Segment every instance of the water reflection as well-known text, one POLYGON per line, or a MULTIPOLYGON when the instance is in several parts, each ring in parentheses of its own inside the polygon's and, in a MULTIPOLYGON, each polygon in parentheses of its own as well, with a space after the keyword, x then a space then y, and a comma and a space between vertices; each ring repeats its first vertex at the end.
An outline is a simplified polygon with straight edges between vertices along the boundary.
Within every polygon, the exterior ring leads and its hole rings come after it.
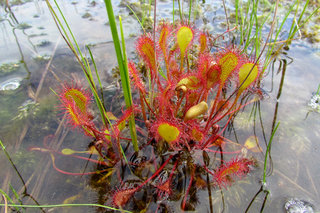
POLYGON ((22 78, 20 77, 12 77, 14 78, 9 78, 9 79, 3 82, 0 82, 0 90, 4 91, 7 90, 13 90, 17 89, 20 85, 20 83, 22 80, 22 78))

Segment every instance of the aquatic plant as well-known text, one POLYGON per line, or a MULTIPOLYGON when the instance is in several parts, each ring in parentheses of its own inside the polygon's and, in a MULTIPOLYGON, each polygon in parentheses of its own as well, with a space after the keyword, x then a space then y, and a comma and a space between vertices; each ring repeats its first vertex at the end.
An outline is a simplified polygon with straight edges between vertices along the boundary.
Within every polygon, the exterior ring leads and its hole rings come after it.
MULTIPOLYGON (((143 67, 138 66, 139 61, 130 61, 127 65, 134 94, 139 94, 137 98, 133 100, 135 104, 123 111, 123 115, 118 119, 109 112, 110 125, 102 125, 93 120, 92 110, 90 106, 91 95, 77 84, 64 86, 57 94, 61 102, 61 110, 67 113, 69 122, 72 126, 83 129, 85 134, 94 138, 93 148, 97 151, 90 152, 100 156, 98 162, 92 159, 88 160, 105 166, 100 172, 109 171, 107 176, 116 175, 119 185, 110 195, 109 200, 115 207, 122 208, 137 194, 141 191, 156 191, 155 201, 164 201, 174 196, 181 196, 178 187, 181 178, 188 180, 188 185, 181 202, 181 209, 188 210, 192 201, 191 190, 207 187, 227 188, 238 179, 244 178, 254 166, 254 159, 244 154, 238 154, 247 146, 238 144, 235 151, 233 143, 223 137, 223 133, 235 112, 244 107, 238 100, 253 93, 252 87, 256 86, 261 70, 259 62, 243 53, 239 47, 231 45, 214 52, 208 51, 212 48, 208 40, 208 34, 198 31, 195 27, 185 24, 177 25, 162 21, 159 25, 154 37, 149 34, 143 34, 136 40, 136 50, 143 67), (139 135, 139 152, 135 152, 133 147, 124 151, 122 147, 130 140, 124 130, 132 115, 141 122, 135 127, 143 134, 139 135), (119 169, 112 169, 111 174, 108 168, 120 168, 122 160, 127 161, 122 173, 130 172, 135 178, 128 179, 119 173, 119 169), (208 181, 204 181, 204 175, 212 176, 208 181), (147 69, 147 74, 143 75, 140 69, 147 69), (181 174, 180 170, 186 170, 185 175, 181 174), (229 152, 224 150, 229 148, 233 150, 229 152)), ((76 152, 69 149, 61 151, 63 155, 76 157, 76 152)), ((57 168, 52 155, 53 165, 60 173, 76 175, 81 173, 69 173, 57 168)), ((47 148, 39 151, 51 152, 47 148)), ((251 102, 258 99, 254 95, 251 102)))

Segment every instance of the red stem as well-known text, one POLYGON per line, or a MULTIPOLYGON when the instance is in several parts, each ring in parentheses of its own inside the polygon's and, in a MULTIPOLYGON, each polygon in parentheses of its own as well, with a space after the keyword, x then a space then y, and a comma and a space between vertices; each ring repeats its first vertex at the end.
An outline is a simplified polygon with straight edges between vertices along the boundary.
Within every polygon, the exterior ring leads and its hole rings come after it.
POLYGON ((171 160, 174 155, 170 155, 168 159, 164 162, 158 170, 150 177, 137 187, 136 187, 135 191, 137 191, 141 189, 144 185, 157 176, 169 162, 171 160))
POLYGON ((185 195, 182 206, 183 211, 185 209, 185 205, 187 200, 187 197, 189 193, 190 189, 191 188, 193 179, 194 179, 195 167, 193 167, 193 168, 190 180, 189 179, 189 184, 187 189, 185 195))
POLYGON ((218 100, 221 92, 222 90, 222 86, 220 86, 217 94, 215 98, 215 100, 211 110, 210 114, 208 118, 207 123, 205 127, 205 128, 206 133, 209 127, 210 122, 214 113, 217 103, 218 100))
POLYGON ((150 106, 145 98, 145 96, 143 96, 143 99, 150 111, 151 112, 155 115, 155 113, 150 106))
POLYGON ((241 150, 234 151, 232 152, 218 151, 206 148, 203 150, 210 152, 222 154, 236 154, 241 153, 241 150))
POLYGON ((99 171, 92 172, 82 173, 84 172, 80 173, 75 173, 64 171, 56 167, 58 166, 55 165, 55 161, 52 153, 51 152, 51 156, 54 169, 63 174, 69 175, 80 176, 84 175, 88 175, 104 172, 110 170, 108 169, 107 169, 99 171))
POLYGON ((201 148, 202 149, 206 148, 206 147, 209 143, 214 141, 215 140, 223 133, 227 126, 227 125, 230 121, 232 117, 230 117, 227 122, 227 123, 224 127, 220 132, 220 133, 217 134, 212 137, 211 138, 213 139, 209 139, 201 148))

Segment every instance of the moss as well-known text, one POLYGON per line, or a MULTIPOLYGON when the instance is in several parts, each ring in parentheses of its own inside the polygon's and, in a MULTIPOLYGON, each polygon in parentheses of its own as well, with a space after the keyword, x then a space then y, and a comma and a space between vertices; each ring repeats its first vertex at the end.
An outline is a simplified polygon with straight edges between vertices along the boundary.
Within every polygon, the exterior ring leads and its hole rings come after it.
POLYGON ((86 13, 82 15, 82 18, 86 19, 91 18, 92 18, 92 15, 88 12, 86 12, 86 13))
POLYGON ((32 26, 26 23, 23 23, 19 24, 17 28, 21 30, 25 30, 31 28, 32 26))
POLYGON ((39 47, 47 47, 52 44, 51 43, 51 42, 47 40, 42 40, 41 42, 36 45, 39 47))

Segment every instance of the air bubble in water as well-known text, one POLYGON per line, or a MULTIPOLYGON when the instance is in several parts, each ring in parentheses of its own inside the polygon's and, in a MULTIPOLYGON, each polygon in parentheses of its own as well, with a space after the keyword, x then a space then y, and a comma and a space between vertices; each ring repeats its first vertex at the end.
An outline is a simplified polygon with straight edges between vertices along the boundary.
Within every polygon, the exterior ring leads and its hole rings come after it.
POLYGON ((298 198, 290 198, 285 204, 286 213, 314 213, 313 205, 307 201, 296 199, 298 198))

